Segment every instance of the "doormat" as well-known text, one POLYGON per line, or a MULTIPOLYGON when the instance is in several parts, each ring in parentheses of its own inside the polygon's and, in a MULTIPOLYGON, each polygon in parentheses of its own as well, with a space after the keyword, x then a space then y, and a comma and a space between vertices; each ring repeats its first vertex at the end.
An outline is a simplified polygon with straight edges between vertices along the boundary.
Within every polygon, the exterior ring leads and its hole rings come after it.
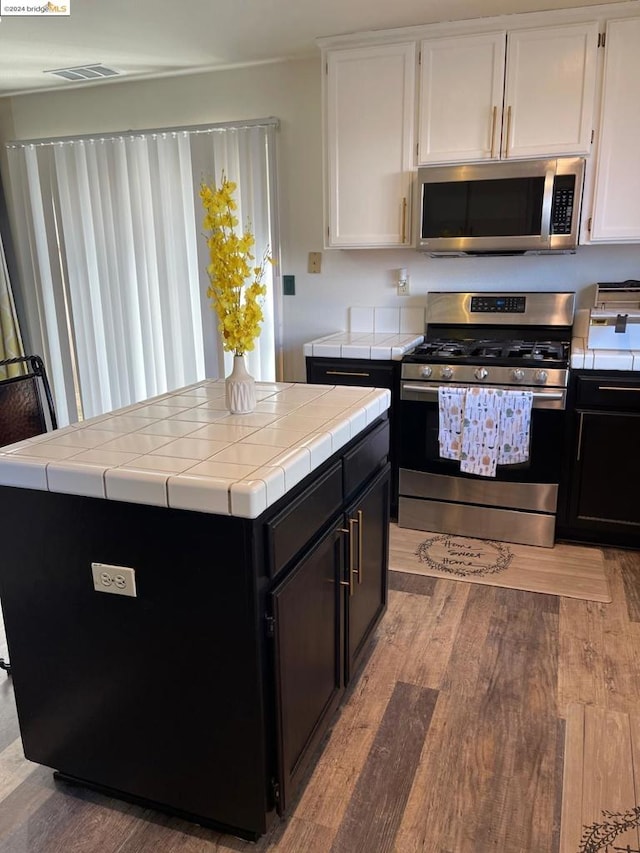
POLYGON ((640 718, 598 707, 572 703, 568 709, 566 725, 561 827, 560 853, 609 853, 613 851, 628 851, 634 853, 640 852, 640 718))
POLYGON ((400 527, 396 524, 390 524, 389 566, 390 570, 490 585, 602 602, 612 602, 605 571, 602 551, 595 547, 560 544, 547 548, 486 540, 448 534, 430 533, 400 527))

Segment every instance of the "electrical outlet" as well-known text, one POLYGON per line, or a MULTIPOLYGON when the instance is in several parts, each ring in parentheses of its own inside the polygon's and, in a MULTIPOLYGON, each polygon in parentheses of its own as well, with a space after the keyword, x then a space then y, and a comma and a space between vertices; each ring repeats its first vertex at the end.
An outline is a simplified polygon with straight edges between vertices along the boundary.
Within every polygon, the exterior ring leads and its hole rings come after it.
POLYGON ((94 591, 103 592, 133 597, 137 597, 135 578, 135 570, 128 567, 118 566, 92 562, 91 566, 93 579, 94 591))
POLYGON ((310 252, 308 258, 308 273, 321 273, 321 252, 310 252))
POLYGON ((409 280, 409 275, 406 268, 402 268, 398 270, 397 291, 397 295, 401 296, 405 296, 409 295, 410 291, 409 280))

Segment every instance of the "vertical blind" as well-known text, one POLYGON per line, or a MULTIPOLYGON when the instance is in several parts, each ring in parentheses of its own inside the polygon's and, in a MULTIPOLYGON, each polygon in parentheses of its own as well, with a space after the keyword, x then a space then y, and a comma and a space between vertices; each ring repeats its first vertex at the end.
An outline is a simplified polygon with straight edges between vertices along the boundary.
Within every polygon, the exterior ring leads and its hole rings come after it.
MULTIPOLYGON (((61 424, 97 415, 204 378, 223 376, 228 371, 215 316, 207 299, 207 249, 201 226, 203 213, 198 193, 201 180, 219 182, 223 171, 237 186, 240 225, 249 224, 256 237, 256 251, 268 246, 274 258, 278 257, 277 218, 275 214, 275 119, 238 126, 172 129, 110 136, 9 144, 8 155, 28 336, 32 349, 44 354, 61 424)), ((258 379, 275 380, 277 311, 273 271, 269 265, 263 327, 255 351, 248 355, 248 369, 258 379)))

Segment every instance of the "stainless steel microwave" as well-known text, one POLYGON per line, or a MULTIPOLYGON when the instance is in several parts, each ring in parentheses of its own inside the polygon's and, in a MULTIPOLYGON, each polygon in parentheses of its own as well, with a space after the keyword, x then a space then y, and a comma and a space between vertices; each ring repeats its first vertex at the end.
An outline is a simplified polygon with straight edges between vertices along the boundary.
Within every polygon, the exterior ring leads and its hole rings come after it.
POLYGON ((424 167, 418 170, 417 214, 418 232, 416 246, 420 251, 435 255, 520 254, 575 251, 578 242, 579 226, 585 164, 584 158, 561 157, 557 159, 509 161, 465 165, 424 167))

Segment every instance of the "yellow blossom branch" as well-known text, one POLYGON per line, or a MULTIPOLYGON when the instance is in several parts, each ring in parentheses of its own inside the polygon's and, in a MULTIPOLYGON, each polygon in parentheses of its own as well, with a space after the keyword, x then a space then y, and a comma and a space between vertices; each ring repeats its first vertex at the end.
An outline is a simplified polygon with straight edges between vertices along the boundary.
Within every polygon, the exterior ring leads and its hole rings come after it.
POLYGON ((260 264, 255 265, 255 257, 251 251, 256 241, 248 225, 240 236, 236 231, 238 220, 234 213, 238 206, 233 196, 237 185, 226 178, 223 171, 220 186, 201 183, 200 196, 205 213, 203 220, 209 254, 208 275, 210 283, 207 292, 218 317, 224 349, 238 355, 253 350, 263 320, 262 305, 267 291, 263 281, 267 263, 273 262, 266 248, 260 264))

